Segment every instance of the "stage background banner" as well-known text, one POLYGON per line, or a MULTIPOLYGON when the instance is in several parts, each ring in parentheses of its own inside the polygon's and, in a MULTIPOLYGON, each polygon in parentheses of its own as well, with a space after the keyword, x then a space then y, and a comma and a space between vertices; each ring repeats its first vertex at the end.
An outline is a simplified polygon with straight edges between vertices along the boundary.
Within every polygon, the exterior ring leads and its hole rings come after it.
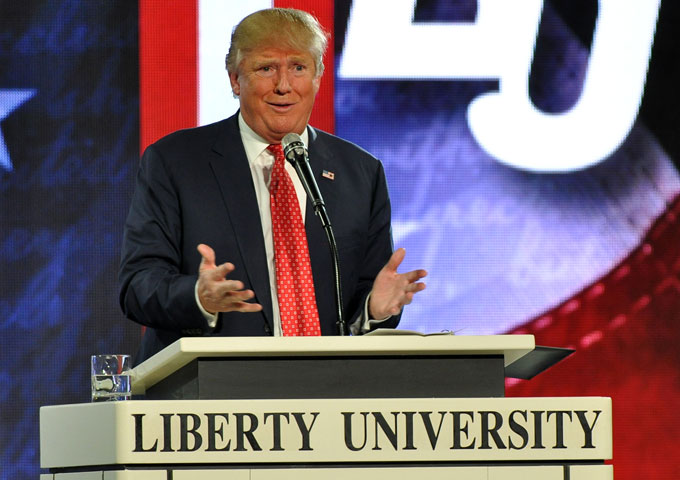
MULTIPOLYGON (((462 334, 533 333, 539 344, 576 348, 573 357, 531 381, 508 381, 507 396, 612 396, 616 479, 652 478, 674 480, 680 476, 675 432, 679 430, 680 372, 678 313, 680 309, 680 203, 679 37, 673 30, 680 20, 680 6, 672 0, 390 0, 275 0, 274 5, 300 7, 315 14, 332 36, 321 90, 311 123, 357 143, 384 161, 392 199, 395 246, 408 249, 404 269, 426 267, 428 287, 404 313, 401 328, 430 332, 449 330, 462 334)), ((0 479, 35 478, 39 471, 38 406, 89 401, 88 356, 95 353, 135 353, 141 333, 137 325, 124 319, 118 306, 116 276, 123 222, 129 205, 140 151, 167 132, 221 119, 237 110, 223 65, 232 26, 251 11, 272 5, 272 1, 198 0, 132 2, 33 0, 25 2, 0 1, 0 200, 0 479)))

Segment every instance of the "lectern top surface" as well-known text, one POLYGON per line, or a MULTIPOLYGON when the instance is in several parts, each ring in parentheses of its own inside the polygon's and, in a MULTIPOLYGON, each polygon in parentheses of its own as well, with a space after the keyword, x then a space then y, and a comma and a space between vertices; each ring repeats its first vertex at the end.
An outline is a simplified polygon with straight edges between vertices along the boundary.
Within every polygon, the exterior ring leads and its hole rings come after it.
POLYGON ((458 336, 453 335, 369 335, 350 337, 186 337, 180 339, 133 369, 133 393, 142 394, 149 387, 195 359, 201 357, 216 357, 331 356, 436 355, 503 355, 506 367, 530 352, 535 348, 534 336, 529 335, 458 336))

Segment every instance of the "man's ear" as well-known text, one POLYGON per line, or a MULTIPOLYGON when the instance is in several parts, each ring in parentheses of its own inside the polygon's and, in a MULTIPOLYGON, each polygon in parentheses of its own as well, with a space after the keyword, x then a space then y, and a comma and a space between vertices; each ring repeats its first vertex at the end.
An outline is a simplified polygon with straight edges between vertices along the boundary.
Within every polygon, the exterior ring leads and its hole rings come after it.
POLYGON ((315 95, 318 94, 319 88, 320 90, 321 80, 321 76, 318 76, 313 79, 313 84, 315 91, 315 95))
POLYGON ((240 85, 237 72, 231 72, 233 73, 229 73, 229 77, 231 85, 232 91, 236 97, 237 96, 240 95, 240 85))

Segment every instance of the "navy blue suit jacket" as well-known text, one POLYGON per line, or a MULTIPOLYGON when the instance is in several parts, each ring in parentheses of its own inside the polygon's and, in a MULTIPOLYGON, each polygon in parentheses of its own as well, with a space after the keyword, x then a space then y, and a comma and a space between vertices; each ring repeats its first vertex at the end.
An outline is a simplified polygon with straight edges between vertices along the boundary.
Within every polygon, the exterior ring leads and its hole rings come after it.
MULTIPOLYGON (((119 276, 121 306, 127 317, 147 327, 135 362, 142 361, 183 336, 246 336, 271 335, 273 330, 271 291, 259 211, 250 170, 238 127, 238 115, 207 126, 175 132, 148 147, 142 156, 134 195, 125 227, 119 276), (209 327, 195 302, 194 290, 200 258, 196 248, 200 242, 210 246, 216 251, 216 263, 231 262, 237 269, 228 277, 240 280, 255 293, 255 301, 263 306, 263 311, 254 313, 222 312, 215 330, 209 327)), ((345 317, 349 325, 360 314, 375 277, 392 253, 390 206, 383 167, 378 160, 354 144, 309 127, 309 150, 310 163, 327 207, 339 250, 345 317), (334 173, 333 181, 321 175, 324 170, 334 173)), ((325 233, 308 199, 305 222, 322 335, 337 335, 333 272, 330 252, 325 233)), ((399 319, 397 315, 381 326, 395 327, 399 319)))

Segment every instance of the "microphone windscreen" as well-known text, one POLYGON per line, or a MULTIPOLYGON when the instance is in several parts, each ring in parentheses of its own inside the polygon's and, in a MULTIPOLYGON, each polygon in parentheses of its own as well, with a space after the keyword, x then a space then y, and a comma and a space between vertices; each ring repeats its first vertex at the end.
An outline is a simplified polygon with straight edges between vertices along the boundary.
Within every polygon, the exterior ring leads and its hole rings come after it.
POLYGON ((306 157, 306 146, 299 135, 295 133, 290 133, 285 135, 281 142, 285 158, 294 163, 296 156, 306 157))
POLYGON ((293 143, 302 143, 304 146, 304 143, 299 135, 295 133, 288 133, 283 137, 282 142, 282 146, 284 149, 289 145, 293 143))

